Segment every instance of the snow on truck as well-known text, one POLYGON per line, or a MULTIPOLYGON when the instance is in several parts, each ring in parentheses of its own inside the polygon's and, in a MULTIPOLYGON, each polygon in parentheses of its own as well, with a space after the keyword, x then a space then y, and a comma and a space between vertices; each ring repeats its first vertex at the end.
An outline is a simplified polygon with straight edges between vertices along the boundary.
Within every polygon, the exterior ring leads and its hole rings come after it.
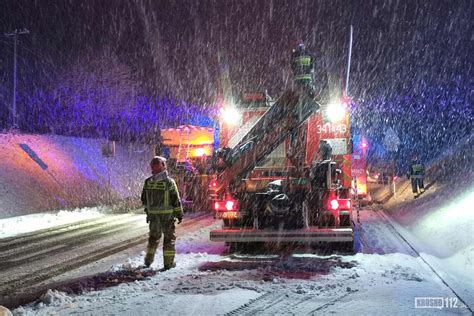
POLYGON ((348 110, 343 102, 322 107, 303 91, 288 90, 276 102, 270 102, 264 95, 260 102, 253 102, 253 106, 247 107, 222 109, 222 119, 220 123, 221 147, 215 154, 213 161, 214 176, 209 185, 209 196, 215 217, 223 220, 223 228, 210 231, 210 240, 231 244, 261 242, 301 242, 305 243, 336 242, 352 248, 354 237, 352 217, 352 206, 351 145, 348 110))

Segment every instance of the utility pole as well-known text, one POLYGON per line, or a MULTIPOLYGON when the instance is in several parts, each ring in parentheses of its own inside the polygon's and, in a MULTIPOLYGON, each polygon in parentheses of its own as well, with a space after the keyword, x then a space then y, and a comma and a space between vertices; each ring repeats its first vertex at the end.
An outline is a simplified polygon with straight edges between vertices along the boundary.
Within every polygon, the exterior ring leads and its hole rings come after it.
POLYGON ((16 97, 17 75, 17 52, 18 36, 24 34, 29 34, 29 30, 25 29, 21 29, 23 30, 16 30, 12 32, 3 34, 8 37, 13 37, 14 45, 14 53, 13 76, 13 90, 12 107, 11 111, 12 121, 12 127, 14 128, 18 128, 17 116, 16 97))
POLYGON ((353 27, 354 26, 350 25, 349 42, 348 62, 347 67, 346 78, 345 91, 345 95, 348 96, 349 90, 349 79, 351 63, 352 48, 353 38, 353 27))

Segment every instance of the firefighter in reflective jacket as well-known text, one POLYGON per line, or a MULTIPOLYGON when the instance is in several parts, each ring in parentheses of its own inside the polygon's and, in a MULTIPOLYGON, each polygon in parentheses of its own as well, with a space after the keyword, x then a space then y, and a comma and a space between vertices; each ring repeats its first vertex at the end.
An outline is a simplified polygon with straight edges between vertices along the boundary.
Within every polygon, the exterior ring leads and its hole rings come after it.
POLYGON ((412 191, 414 195, 414 198, 418 198, 424 191, 424 172, 425 172, 423 164, 419 162, 418 158, 415 154, 413 157, 408 176, 410 177, 412 186, 412 191))
POLYGON ((296 86, 301 88, 308 93, 311 98, 314 98, 315 94, 314 84, 314 80, 313 76, 314 74, 313 61, 313 57, 306 50, 304 44, 300 43, 297 48, 293 50, 292 55, 292 69, 294 76, 294 81, 296 86))
POLYGON ((183 211, 177 187, 175 181, 169 177, 166 168, 166 159, 156 155, 151 162, 152 176, 146 179, 141 197, 142 202, 145 207, 145 211, 147 214, 147 223, 149 223, 149 236, 146 256, 145 257, 145 266, 149 267, 154 260, 155 254, 161 234, 164 234, 163 247, 164 271, 175 267, 174 256, 175 258, 175 220, 177 219, 179 225, 183 218, 183 211))

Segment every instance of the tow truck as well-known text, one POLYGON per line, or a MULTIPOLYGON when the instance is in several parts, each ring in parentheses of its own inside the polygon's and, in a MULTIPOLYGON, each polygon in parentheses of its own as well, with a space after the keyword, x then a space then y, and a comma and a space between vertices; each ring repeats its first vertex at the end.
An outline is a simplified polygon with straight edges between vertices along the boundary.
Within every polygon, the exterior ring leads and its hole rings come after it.
MULTIPOLYGON (((352 208, 351 145, 349 122, 349 113, 342 101, 322 106, 309 96, 302 90, 287 90, 249 126, 240 121, 240 126, 246 126, 247 130, 239 135, 232 146, 222 148, 217 151, 213 160, 214 177, 210 183, 210 196, 215 217, 223 220, 223 228, 209 232, 211 241, 225 242, 232 246, 241 243, 266 242, 274 243, 293 242, 314 244, 321 242, 338 242, 349 248, 353 248, 354 232, 352 217, 352 208), (266 166, 268 156, 280 147, 284 148, 283 164, 266 166)), ((239 112, 233 109, 234 115, 239 112)))

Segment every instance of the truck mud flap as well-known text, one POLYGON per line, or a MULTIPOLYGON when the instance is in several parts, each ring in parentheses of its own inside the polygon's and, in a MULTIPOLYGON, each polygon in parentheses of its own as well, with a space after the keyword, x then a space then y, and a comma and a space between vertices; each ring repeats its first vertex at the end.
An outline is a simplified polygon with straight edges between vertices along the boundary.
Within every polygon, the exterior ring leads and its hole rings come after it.
POLYGON ((289 230, 281 231, 246 229, 224 229, 214 230, 210 232, 210 240, 218 242, 297 242, 306 243, 329 242, 350 242, 354 240, 354 233, 352 228, 307 228, 309 229, 289 230))

